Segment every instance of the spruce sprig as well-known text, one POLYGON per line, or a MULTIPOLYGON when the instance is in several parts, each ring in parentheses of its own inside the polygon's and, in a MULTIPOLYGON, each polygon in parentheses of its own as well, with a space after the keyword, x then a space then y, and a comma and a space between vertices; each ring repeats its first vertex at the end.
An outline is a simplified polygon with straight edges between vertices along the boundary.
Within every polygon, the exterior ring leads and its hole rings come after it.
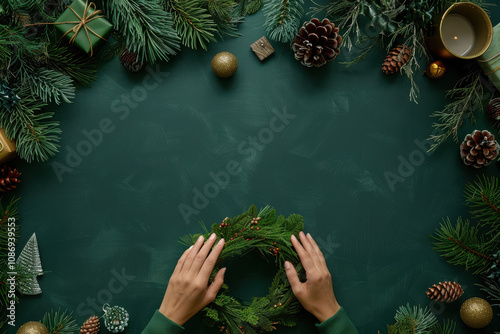
POLYGON ((301 0, 267 0, 264 5, 264 12, 266 19, 264 26, 267 33, 272 40, 285 43, 291 43, 293 40, 300 27, 301 20, 304 13, 303 6, 305 1, 301 0))
MULTIPOLYGON (((212 281, 225 258, 243 255, 253 251, 257 251, 266 256, 273 256, 278 267, 278 271, 273 280, 267 296, 253 298, 251 302, 243 304, 227 294, 228 286, 224 285, 215 300, 203 310, 208 324, 228 331, 232 334, 240 334, 243 329, 245 333, 259 333, 274 330, 277 323, 287 326, 293 326, 297 323, 295 315, 300 311, 300 304, 294 297, 284 270, 284 262, 287 260, 294 264, 299 272, 304 274, 297 254, 293 249, 290 239, 292 234, 296 235, 303 230, 303 217, 295 214, 286 218, 282 216, 277 217, 274 209, 265 206, 259 213, 253 204, 248 211, 236 217, 226 219, 220 224, 213 224, 209 232, 205 227, 204 237, 208 238, 211 233, 215 233, 218 238, 223 238, 227 241, 211 276, 212 281)), ((200 234, 182 237, 180 242, 187 246, 194 244, 200 234)))
POLYGON ((164 11, 162 7, 157 1, 139 0, 109 0, 105 2, 107 12, 116 28, 126 39, 126 43, 128 50, 138 54, 142 60, 153 64, 159 61, 164 60, 168 61, 171 55, 175 55, 180 48, 179 44, 180 40, 176 31, 173 27, 174 23, 172 17, 168 12, 164 11))
POLYGON ((76 332, 80 329, 78 325, 72 315, 72 313, 70 313, 66 310, 62 312, 59 310, 56 311, 52 310, 49 312, 45 313, 41 321, 48 329, 50 334, 72 334, 76 332))
POLYGON ((75 95, 75 91, 76 89, 71 78, 64 74, 51 69, 43 68, 39 68, 31 74, 27 81, 33 95, 37 96, 44 102, 52 102, 52 99, 56 104, 60 104, 62 100, 67 103, 71 103, 75 95))
POLYGON ((483 277, 484 281, 484 283, 479 285, 481 288, 481 290, 487 293, 490 299, 494 302, 493 306, 500 306, 500 280, 496 280, 485 277, 483 277))
POLYGON ((464 220, 459 216, 456 225, 453 226, 448 218, 445 218, 433 237, 432 235, 434 249, 440 253, 446 260, 449 264, 465 266, 465 270, 474 270, 474 274, 481 273, 486 273, 491 265, 491 259, 490 255, 498 244, 500 236, 498 235, 490 239, 486 239, 481 233, 477 226, 472 226, 468 220, 464 220))

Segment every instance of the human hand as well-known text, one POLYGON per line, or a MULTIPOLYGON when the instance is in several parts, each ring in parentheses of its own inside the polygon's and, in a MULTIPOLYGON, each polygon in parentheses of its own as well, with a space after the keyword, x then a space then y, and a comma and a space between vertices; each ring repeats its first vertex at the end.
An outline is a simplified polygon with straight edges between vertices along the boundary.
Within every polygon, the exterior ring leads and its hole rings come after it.
POLYGON ((291 241, 299 256, 301 262, 306 272, 307 281, 303 283, 300 282, 297 272, 293 265, 286 260, 285 265, 286 273, 293 292, 305 309, 311 313, 321 322, 325 321, 336 313, 340 308, 334 294, 331 275, 327 267, 325 259, 318 246, 310 234, 305 235, 302 231, 299 233, 300 243, 294 235, 291 236, 291 241))
POLYGON ((184 252, 178 262, 170 279, 161 305, 159 311, 168 318, 181 326, 190 318, 207 305, 214 300, 223 283, 224 275, 226 268, 220 269, 216 275, 213 282, 207 287, 211 273, 224 246, 224 239, 221 239, 214 248, 210 251, 216 240, 216 235, 212 234, 204 244, 204 237, 200 236, 196 243, 184 252))

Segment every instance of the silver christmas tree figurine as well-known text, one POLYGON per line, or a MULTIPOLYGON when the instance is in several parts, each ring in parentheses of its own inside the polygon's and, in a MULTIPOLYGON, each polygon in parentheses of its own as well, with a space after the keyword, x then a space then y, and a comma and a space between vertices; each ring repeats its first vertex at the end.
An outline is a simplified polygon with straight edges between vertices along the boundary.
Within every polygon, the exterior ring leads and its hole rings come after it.
POLYGON ((22 274, 18 277, 16 287, 19 292, 25 295, 37 295, 43 293, 36 278, 38 276, 43 275, 43 271, 40 258, 36 234, 34 233, 31 238, 30 238, 21 252, 16 262, 22 274))

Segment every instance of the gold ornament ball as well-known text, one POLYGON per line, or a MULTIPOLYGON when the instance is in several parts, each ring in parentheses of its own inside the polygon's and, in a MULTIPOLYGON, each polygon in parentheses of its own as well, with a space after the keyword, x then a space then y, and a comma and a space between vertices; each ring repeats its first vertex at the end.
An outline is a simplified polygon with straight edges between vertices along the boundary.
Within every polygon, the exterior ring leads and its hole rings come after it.
POLYGON ((441 61, 440 60, 436 60, 429 63, 426 70, 424 72, 425 75, 432 79, 438 79, 442 78, 445 74, 446 72, 446 68, 445 64, 441 61))
POLYGON ((228 52, 220 52, 214 56, 212 60, 211 65, 213 71, 218 77, 225 78, 231 77, 236 71, 238 67, 238 61, 236 57, 232 53, 228 52))
POLYGON ((469 327, 477 329, 486 327, 491 321, 493 317, 493 312, 492 308, 489 303, 485 300, 477 297, 473 297, 465 301, 462 305, 460 309, 460 316, 463 322, 469 327))
POLYGON ((17 334, 49 334, 49 332, 46 326, 39 322, 35 321, 31 321, 24 324, 20 327, 16 333, 17 334))

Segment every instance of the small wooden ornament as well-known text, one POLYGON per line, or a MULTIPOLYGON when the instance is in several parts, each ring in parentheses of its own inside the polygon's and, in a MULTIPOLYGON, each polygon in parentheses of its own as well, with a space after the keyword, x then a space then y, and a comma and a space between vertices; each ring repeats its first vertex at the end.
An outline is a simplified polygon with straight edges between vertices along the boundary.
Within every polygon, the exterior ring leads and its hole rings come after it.
POLYGON ((256 55, 259 59, 261 61, 265 60, 275 52, 275 50, 267 39, 263 36, 258 40, 251 45, 252 50, 256 55))

